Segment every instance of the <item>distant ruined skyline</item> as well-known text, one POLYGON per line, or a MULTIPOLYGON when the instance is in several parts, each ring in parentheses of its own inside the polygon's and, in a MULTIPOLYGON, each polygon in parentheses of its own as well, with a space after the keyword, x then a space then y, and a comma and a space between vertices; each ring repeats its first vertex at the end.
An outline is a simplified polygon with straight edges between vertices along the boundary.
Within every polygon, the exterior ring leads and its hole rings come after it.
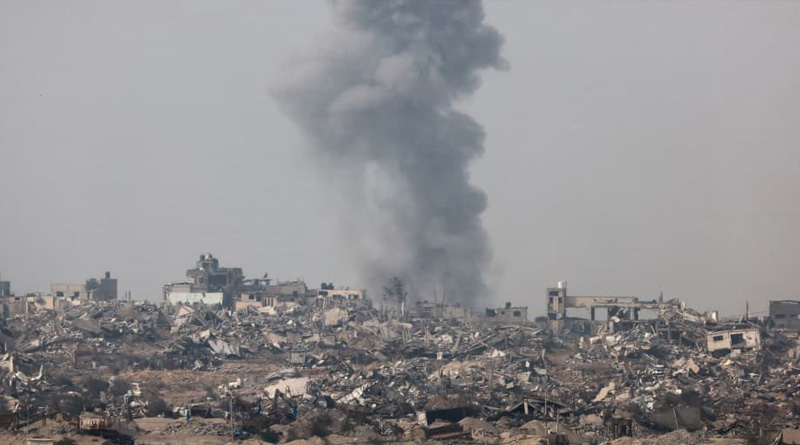
MULTIPOLYGON (((494 52, 477 64, 480 88, 457 89, 450 116, 468 115, 483 128, 460 167, 450 172, 468 192, 455 208, 467 209, 465 233, 483 233, 492 257, 458 252, 457 261, 435 271, 422 260, 411 270, 464 276, 477 269, 487 290, 478 305, 512 304, 529 306, 531 317, 543 314, 545 288, 566 279, 573 293, 679 297, 700 311, 719 309, 724 316, 744 313, 746 300, 755 315, 766 310, 769 299, 799 299, 800 221, 800 79, 800 5, 796 2, 544 2, 484 2, 484 21, 504 37, 501 54, 512 69, 497 71, 494 52)), ((382 218, 372 224, 347 224, 348 217, 393 215, 362 203, 385 203, 393 188, 376 187, 389 176, 393 185, 408 183, 404 172, 376 162, 322 156, 274 97, 277 87, 286 83, 286 66, 303 66, 304 49, 325 47, 343 27, 328 2, 194 1, 190 3, 154 1, 45 3, 9 0, 0 3, 0 274, 18 292, 47 291, 51 283, 78 282, 110 272, 119 279, 119 295, 130 289, 134 298, 160 300, 162 284, 181 279, 198 254, 211 251, 225 263, 242 267, 246 275, 322 282, 374 288, 363 275, 365 262, 380 271, 396 265, 371 260, 404 238, 387 239, 382 218)), ((468 245, 437 235, 438 225, 420 225, 404 224, 427 247, 451 243, 469 251, 468 245)), ((341 45, 327 54, 340 60, 361 60, 362 47, 341 45)), ((419 193, 407 196, 442 204, 444 195, 419 193)), ((429 182, 413 180, 412 185, 429 191, 429 182)), ((376 69, 354 78, 376 77, 376 69)))

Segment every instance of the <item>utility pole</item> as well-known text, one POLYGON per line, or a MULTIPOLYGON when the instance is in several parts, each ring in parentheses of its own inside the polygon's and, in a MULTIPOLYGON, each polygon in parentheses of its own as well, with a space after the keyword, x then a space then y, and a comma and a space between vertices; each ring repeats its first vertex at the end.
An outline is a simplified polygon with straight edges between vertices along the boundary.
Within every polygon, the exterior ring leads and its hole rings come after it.
POLYGON ((29 434, 30 420, 30 393, 28 393, 27 396, 27 411, 26 432, 26 438, 27 438, 29 434))
POLYGON ((230 410, 231 432, 231 436, 232 440, 235 439, 236 423, 234 419, 235 411, 235 406, 234 402, 235 396, 235 390, 231 388, 230 395, 230 410))

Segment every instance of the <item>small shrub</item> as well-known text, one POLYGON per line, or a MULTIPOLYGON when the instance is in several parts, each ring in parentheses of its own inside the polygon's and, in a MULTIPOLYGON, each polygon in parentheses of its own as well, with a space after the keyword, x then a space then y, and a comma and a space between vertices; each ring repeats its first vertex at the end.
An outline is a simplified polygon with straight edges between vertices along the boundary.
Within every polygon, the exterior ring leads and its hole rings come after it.
POLYGON ((68 396, 58 401, 58 410, 63 413, 69 416, 78 416, 84 411, 84 407, 86 402, 82 397, 75 395, 68 395, 68 396))
POLYGON ((157 396, 152 398, 148 401, 147 408, 147 412, 149 417, 155 417, 160 415, 164 415, 166 417, 172 417, 172 409, 166 402, 163 398, 157 396))
POLYGON ((110 387, 110 393, 116 397, 120 397, 126 394, 132 387, 132 386, 129 382, 125 380, 120 378, 116 378, 112 383, 110 387))
POLYGON ((108 389, 108 382, 104 380, 93 377, 89 377, 85 380, 84 385, 89 396, 89 397, 94 398, 99 397, 100 392, 104 391, 108 389))

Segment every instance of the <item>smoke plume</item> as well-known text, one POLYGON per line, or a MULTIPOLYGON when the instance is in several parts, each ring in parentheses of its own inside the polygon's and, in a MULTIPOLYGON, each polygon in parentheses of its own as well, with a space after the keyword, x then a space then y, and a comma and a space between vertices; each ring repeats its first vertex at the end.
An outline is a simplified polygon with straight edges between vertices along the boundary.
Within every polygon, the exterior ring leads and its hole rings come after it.
POLYGON ((434 289, 446 289, 448 302, 456 300, 469 304, 486 295, 484 272, 490 257, 489 242, 480 218, 487 205, 486 194, 469 183, 469 162, 483 153, 484 131, 474 119, 454 108, 454 102, 474 92, 479 85, 479 71, 488 68, 504 69, 505 62, 500 55, 503 38, 495 29, 484 23, 484 10, 479 0, 332 1, 337 32, 324 40, 309 56, 299 58, 273 93, 286 113, 300 126, 325 166, 319 173, 336 185, 352 206, 341 213, 362 268, 373 286, 380 286, 393 276, 401 276, 409 286, 409 296, 431 296, 434 289))

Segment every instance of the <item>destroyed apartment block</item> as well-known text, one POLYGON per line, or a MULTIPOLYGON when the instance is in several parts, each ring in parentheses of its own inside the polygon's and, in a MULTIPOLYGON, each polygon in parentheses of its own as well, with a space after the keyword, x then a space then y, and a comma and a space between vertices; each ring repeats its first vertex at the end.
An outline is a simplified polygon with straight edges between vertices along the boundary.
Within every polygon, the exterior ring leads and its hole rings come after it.
POLYGON ((747 327, 737 328, 735 327, 728 329, 721 328, 707 332, 706 337, 706 347, 708 352, 712 353, 720 351, 743 350, 756 350, 760 348, 761 344, 761 339, 760 330, 755 327, 747 327))
POLYGON ((503 307, 495 308, 487 308, 482 311, 457 303, 453 304, 423 300, 415 302, 410 315, 427 319, 436 319, 451 320, 463 323, 495 325, 524 325, 528 323, 528 306, 514 306, 508 301, 503 307))
POLYGON ((207 305, 220 305, 224 307, 233 307, 233 295, 236 287, 241 284, 243 276, 241 268, 228 268, 219 266, 219 260, 209 253, 200 255, 195 268, 187 270, 186 274, 187 282, 171 283, 164 286, 164 300, 170 304, 187 303, 185 304, 200 303, 207 305))
POLYGON ((324 282, 321 290, 309 289, 303 280, 273 282, 265 273, 263 278, 245 278, 241 268, 220 267, 219 260, 209 253, 201 255, 194 268, 187 271, 186 275, 187 281, 171 283, 164 286, 164 301, 170 305, 191 304, 201 304, 211 307, 221 307, 233 309, 237 312, 245 312, 249 310, 271 314, 309 305, 321 308, 337 307, 356 308, 371 304, 364 289, 336 289, 324 282))
POLYGON ((548 326, 555 331, 575 328, 590 333, 596 333, 600 324, 604 325, 603 330, 612 333, 616 330, 630 329, 640 321, 640 312, 645 311, 657 313, 667 308, 681 308, 683 304, 675 300, 663 301, 663 299, 647 301, 640 301, 639 297, 627 296, 575 296, 567 294, 567 282, 559 281, 556 287, 547 289, 546 295, 547 317, 548 326), (578 309, 589 310, 589 319, 568 316, 568 309, 578 309), (606 313, 605 320, 598 320, 597 313, 598 309, 606 313))
POLYGON ((88 279, 84 284, 52 284, 50 291, 52 295, 59 298, 64 297, 71 297, 78 300, 85 301, 112 301, 117 299, 117 279, 111 277, 110 272, 105 272, 104 277, 100 279, 92 278, 88 279))
POLYGON ((472 322, 477 319, 482 315, 470 307, 464 306, 457 302, 450 304, 446 304, 442 302, 432 302, 424 300, 416 302, 413 308, 413 315, 419 317, 452 320, 464 323, 472 322))
POLYGON ((89 279, 83 284, 52 284, 50 294, 34 293, 29 293, 22 295, 13 295, 10 291, 10 283, 6 286, 1 284, 9 282, 0 282, 0 304, 2 308, 2 319, 29 314, 39 311, 63 311, 65 307, 86 302, 97 301, 115 301, 117 297, 117 279, 111 278, 110 273, 106 272, 105 277, 98 280, 93 278, 89 279))
POLYGON ((39 311, 51 311, 60 310, 66 305, 71 304, 72 300, 67 298, 58 298, 52 295, 35 293, 31 293, 21 296, 12 295, 4 297, 0 297, 0 304, 2 307, 2 318, 6 319, 10 317, 18 316, 33 313, 39 311))
POLYGON ((321 308, 338 307, 358 308, 367 305, 371 305, 371 301, 368 299, 366 290, 362 289, 349 289, 351 288, 335 289, 332 283, 322 283, 321 288, 317 290, 317 294, 316 305, 321 308))
POLYGON ((769 301, 769 322, 774 328, 800 332, 800 301, 790 300, 769 301))
POLYGON ((514 306, 508 301, 503 308, 486 309, 485 317, 485 321, 498 324, 526 324, 528 321, 527 307, 518 306, 514 306))

